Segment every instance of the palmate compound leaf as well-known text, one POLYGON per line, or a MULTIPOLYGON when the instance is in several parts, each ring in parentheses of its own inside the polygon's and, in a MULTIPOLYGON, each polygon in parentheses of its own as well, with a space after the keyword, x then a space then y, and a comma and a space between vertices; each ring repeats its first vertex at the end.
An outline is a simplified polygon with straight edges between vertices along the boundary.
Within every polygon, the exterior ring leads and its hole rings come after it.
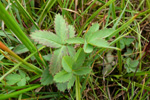
POLYGON ((61 42, 59 37, 53 33, 48 31, 37 31, 35 32, 30 35, 33 40, 40 43, 41 44, 45 45, 49 47, 56 48, 60 48, 62 46, 62 42, 61 42))
POLYGON ((49 68, 47 68, 49 67, 45 68, 42 74, 41 79, 40 81, 42 85, 48 85, 53 83, 53 78, 51 74, 49 72, 49 68))
POLYGON ((64 56, 62 60, 62 64, 63 68, 66 72, 72 72, 73 58, 70 56, 64 56))
POLYGON ((74 56, 75 51, 73 47, 71 46, 63 46, 59 49, 55 50, 51 58, 50 67, 49 65, 50 69, 50 73, 53 75, 54 75, 61 70, 62 66, 62 60, 63 56, 68 56, 66 55, 74 56))
POLYGON ((65 40, 68 38, 67 34, 68 32, 67 27, 67 23, 66 23, 64 18, 59 14, 58 13, 55 17, 54 24, 55 22, 55 28, 56 34, 60 37, 62 42, 64 43, 64 39, 65 40))
POLYGON ((69 73, 64 70, 61 71, 54 76, 54 81, 60 83, 64 83, 68 81, 72 78, 73 74, 74 73, 69 73))

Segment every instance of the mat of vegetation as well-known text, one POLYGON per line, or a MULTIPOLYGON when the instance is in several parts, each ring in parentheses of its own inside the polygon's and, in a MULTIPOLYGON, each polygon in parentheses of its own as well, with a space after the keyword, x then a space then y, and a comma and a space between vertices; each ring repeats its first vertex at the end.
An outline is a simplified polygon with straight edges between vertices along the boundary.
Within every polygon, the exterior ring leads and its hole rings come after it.
POLYGON ((149 43, 150 35, 150 0, 1 0, 0 3, 0 100, 149 100, 150 96, 150 58, 149 54, 150 42, 149 43))

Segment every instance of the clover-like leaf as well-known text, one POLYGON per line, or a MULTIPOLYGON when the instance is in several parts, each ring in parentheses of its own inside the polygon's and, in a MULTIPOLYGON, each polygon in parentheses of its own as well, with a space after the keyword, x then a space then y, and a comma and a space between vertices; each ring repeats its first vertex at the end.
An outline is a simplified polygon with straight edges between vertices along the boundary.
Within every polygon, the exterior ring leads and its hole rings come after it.
POLYGON ((73 74, 71 73, 69 73, 64 70, 61 71, 54 76, 54 81, 56 82, 63 83, 68 81, 72 78, 73 74))
POLYGON ((59 48, 61 47, 63 43, 60 41, 60 37, 59 37, 53 33, 48 31, 37 31, 35 32, 30 35, 33 40, 40 43, 41 44, 48 46, 48 47, 59 48))

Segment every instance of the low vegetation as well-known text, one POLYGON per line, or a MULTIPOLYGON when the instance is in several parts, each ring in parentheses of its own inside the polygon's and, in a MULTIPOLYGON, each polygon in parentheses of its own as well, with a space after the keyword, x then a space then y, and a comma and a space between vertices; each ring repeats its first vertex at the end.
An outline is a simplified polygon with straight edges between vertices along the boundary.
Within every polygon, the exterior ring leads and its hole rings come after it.
POLYGON ((150 89, 149 84, 150 79, 149 78, 150 73, 149 68, 149 50, 150 44, 149 39, 150 1, 148 0, 72 0, 36 0, 38 1, 30 0, 1 0, 0 5, 0 84, 0 100, 43 100, 119 100, 149 100, 149 93, 150 89))

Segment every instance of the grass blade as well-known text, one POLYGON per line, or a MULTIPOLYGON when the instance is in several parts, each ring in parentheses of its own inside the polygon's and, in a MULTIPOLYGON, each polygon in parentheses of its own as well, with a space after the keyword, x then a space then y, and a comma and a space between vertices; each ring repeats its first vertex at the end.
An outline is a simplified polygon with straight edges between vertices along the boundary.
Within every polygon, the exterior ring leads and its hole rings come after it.
MULTIPOLYGON (((18 37, 16 38, 20 38, 19 39, 30 51, 30 52, 34 53, 33 52, 37 51, 36 47, 34 45, 30 40, 21 29, 19 25, 17 23, 9 14, 5 9, 1 2, 0 3, 0 10, 1 8, 0 12, 0 16, 1 14, 0 19, 2 19, 4 21, 8 28, 12 30, 13 33, 14 31, 14 34, 18 37)), ((41 61, 40 57, 38 56, 38 52, 35 56, 36 60, 39 62, 43 63, 45 66, 45 63, 41 61)))
POLYGON ((0 41, 0 49, 1 49, 7 52, 16 59, 24 64, 32 69, 33 69, 34 72, 40 75, 42 74, 42 70, 37 67, 33 65, 28 63, 21 58, 12 51, 7 47, 0 41))
POLYGON ((57 0, 48 0, 46 3, 46 5, 41 14, 38 20, 39 24, 40 27, 42 23, 45 18, 48 11, 49 11, 56 1, 57 0))
POLYGON ((9 94, 1 94, 0 96, 0 100, 2 100, 10 98, 15 96, 26 92, 37 88, 42 86, 40 85, 36 85, 25 89, 20 90, 9 94))

